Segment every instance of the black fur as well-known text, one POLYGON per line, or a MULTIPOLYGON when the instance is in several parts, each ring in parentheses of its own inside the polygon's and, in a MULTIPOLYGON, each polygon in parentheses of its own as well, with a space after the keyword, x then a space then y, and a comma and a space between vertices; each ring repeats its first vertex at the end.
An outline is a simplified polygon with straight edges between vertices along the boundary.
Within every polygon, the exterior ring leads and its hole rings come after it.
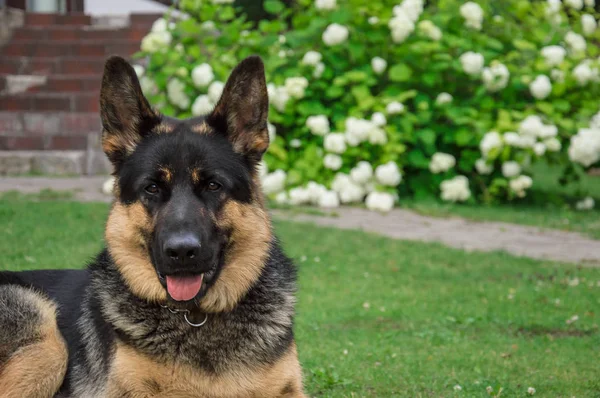
MULTIPOLYGON (((245 61, 234 71, 215 113, 208 118, 212 124, 209 132, 195 132, 193 128, 205 122, 203 118, 180 121, 161 117, 149 110, 135 77, 130 67, 119 59, 107 61, 102 97, 105 149, 113 162, 118 180, 117 205, 127 207, 141 204, 152 225, 133 232, 139 236, 156 272, 155 278, 165 287, 164 275, 205 274, 204 282, 196 297, 188 302, 170 302, 178 308, 186 308, 195 323, 207 316, 199 310, 202 298, 218 279, 223 268, 233 231, 219 224, 225 205, 232 201, 249 209, 263 208, 255 181, 256 163, 262 153, 266 130, 266 92, 262 64, 257 58, 245 61), (190 264, 174 263, 164 256, 163 249, 169 236, 183 232, 199 239, 202 251, 190 264), (208 189, 209 183, 217 181, 218 190, 208 189), (168 132, 158 130, 161 124, 168 123, 168 132), (242 95, 246 86, 253 92, 248 97, 242 95)), ((69 353, 67 375, 57 396, 64 397, 93 395, 102 390, 106 382, 117 341, 127 345, 158 362, 178 362, 214 375, 241 368, 273 364, 287 352, 293 343, 293 325, 296 275, 294 266, 283 253, 275 237, 265 240, 266 259, 251 287, 231 310, 210 313, 204 326, 197 328, 189 326, 181 312, 175 313, 153 301, 136 295, 130 288, 109 244, 85 270, 69 270, 0 272, 0 303, 10 309, 0 316, 0 368, 13 351, 2 352, 2 346, 20 347, 31 343, 40 321, 34 307, 2 290, 3 285, 19 286, 43 299, 48 298, 58 306, 57 325, 67 344, 69 353), (26 321, 18 324, 18 311, 26 314, 26 321)), ((161 387, 148 374, 147 387, 159 394, 161 387)))

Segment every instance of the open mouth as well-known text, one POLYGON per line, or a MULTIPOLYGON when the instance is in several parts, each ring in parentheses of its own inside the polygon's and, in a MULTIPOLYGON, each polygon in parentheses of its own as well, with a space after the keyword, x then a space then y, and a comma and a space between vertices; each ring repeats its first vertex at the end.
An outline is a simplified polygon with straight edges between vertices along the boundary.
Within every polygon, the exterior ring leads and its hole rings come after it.
POLYGON ((204 274, 197 275, 167 275, 163 277, 166 284, 166 288, 169 295, 174 301, 189 301, 195 298, 201 290, 204 278, 204 274))

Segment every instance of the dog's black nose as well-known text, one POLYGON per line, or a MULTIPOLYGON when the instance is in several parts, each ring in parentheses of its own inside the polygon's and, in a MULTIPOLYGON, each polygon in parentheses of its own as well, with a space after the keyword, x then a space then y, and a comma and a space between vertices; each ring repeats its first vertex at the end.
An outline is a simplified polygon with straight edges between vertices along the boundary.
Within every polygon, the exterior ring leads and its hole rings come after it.
POLYGON ((174 262, 187 265, 197 262, 197 258, 200 253, 201 245, 199 238, 192 234, 186 234, 184 235, 176 235, 167 239, 163 247, 164 254, 174 262))

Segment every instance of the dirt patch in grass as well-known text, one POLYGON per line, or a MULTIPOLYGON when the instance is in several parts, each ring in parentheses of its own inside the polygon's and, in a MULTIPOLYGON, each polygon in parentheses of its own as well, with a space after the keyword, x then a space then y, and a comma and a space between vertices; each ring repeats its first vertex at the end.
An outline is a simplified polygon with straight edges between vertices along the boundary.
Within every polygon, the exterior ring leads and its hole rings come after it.
POLYGON ((549 328, 540 326, 534 326, 530 327, 520 327, 514 333, 520 336, 529 337, 547 336, 553 339, 559 338, 578 337, 586 337, 597 334, 598 330, 590 330, 568 329, 549 328))

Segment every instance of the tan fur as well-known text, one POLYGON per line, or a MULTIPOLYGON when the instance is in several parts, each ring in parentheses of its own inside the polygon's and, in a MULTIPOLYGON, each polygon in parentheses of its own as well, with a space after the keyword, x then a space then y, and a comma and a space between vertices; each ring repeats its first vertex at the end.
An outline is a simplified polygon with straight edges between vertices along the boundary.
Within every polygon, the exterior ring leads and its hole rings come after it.
POLYGON ((129 288, 139 297, 154 302, 164 302, 167 298, 166 292, 159 281, 155 270, 152 265, 144 234, 151 230, 152 222, 143 205, 139 202, 126 206, 121 203, 116 202, 110 212, 107 223, 105 234, 108 249, 129 288))
MULTIPOLYGON (((232 231, 223 269, 218 279, 201 301, 200 308, 207 312, 222 312, 232 310, 241 298, 259 277, 267 258, 272 234, 269 218, 266 211, 258 204, 244 204, 234 201, 228 201, 217 221, 219 225, 232 231)), ((152 221, 141 203, 126 206, 118 202, 113 207, 109 215, 105 236, 109 251, 128 286, 137 296, 153 302, 164 302, 167 298, 166 291, 160 283, 148 253, 147 243, 144 238, 144 233, 148 233, 152 227, 152 221)))
POLYGON ((170 183, 173 181, 173 172, 170 168, 166 167, 160 167, 159 170, 162 174, 162 176, 165 182, 170 183))
POLYGON ((124 149, 128 155, 134 152, 135 149, 139 142, 140 138, 139 134, 132 132, 126 131, 116 135, 103 132, 102 139, 102 147, 104 152, 109 156, 120 151, 124 149))
POLYGON ((198 184, 200 181, 200 170, 197 168, 193 168, 190 173, 193 184, 198 184))
POLYGON ((212 129, 205 123, 207 122, 201 122, 203 123, 196 124, 192 126, 191 127, 191 131, 192 131, 199 134, 210 134, 212 133, 212 129))
POLYGON ((217 216, 216 222, 222 227, 232 230, 232 232, 223 267, 220 276, 201 301, 200 308, 207 312, 220 312, 232 310, 241 298, 250 288, 260 275, 268 256, 269 248, 272 237, 270 222, 267 212, 258 204, 244 204, 234 201, 230 201, 225 204, 221 215, 217 216))
POLYGON ((159 134, 164 134, 173 132, 174 128, 174 125, 163 122, 164 123, 161 123, 154 128, 154 131, 159 134))
POLYGON ((164 397, 175 398, 272 398, 280 397, 293 398, 307 397, 303 393, 301 369, 297 357, 296 346, 292 345, 279 361, 272 365, 253 368, 241 368, 235 371, 217 376, 185 365, 174 363, 160 363, 139 353, 125 344, 118 343, 110 370, 107 389, 107 397, 152 398, 164 397))
POLYGON ((35 343, 21 347, 12 355, 8 361, 0 367, 0 397, 5 398, 48 398, 53 397, 60 387, 67 369, 68 353, 66 345, 56 323, 56 308, 54 304, 37 296, 36 301, 42 320, 38 333, 39 339, 35 343))

